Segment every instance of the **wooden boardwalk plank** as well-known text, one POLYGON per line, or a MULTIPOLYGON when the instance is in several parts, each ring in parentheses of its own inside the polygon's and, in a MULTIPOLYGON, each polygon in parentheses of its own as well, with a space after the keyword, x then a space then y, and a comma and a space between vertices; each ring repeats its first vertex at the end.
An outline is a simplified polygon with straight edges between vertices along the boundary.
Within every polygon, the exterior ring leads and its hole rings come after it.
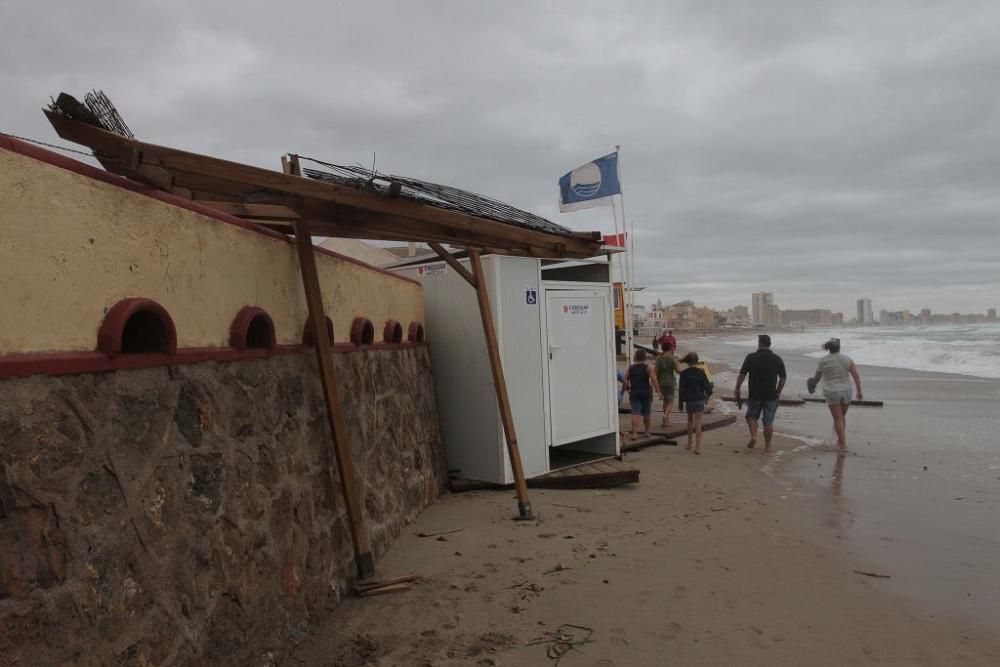
POLYGON ((597 488, 618 486, 637 482, 639 478, 639 470, 629 466, 613 458, 590 461, 554 471, 528 480, 529 486, 540 488, 597 488))

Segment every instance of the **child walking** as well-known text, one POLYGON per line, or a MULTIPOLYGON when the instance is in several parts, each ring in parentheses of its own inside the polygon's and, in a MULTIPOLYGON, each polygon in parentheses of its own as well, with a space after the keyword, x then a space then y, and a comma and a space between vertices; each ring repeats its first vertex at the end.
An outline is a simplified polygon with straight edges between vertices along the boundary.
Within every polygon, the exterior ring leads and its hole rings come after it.
POLYGON ((687 450, 692 450, 692 437, 694 433, 694 453, 700 455, 702 439, 702 417, 705 409, 705 405, 712 393, 712 386, 703 370, 698 367, 699 359, 696 352, 688 352, 681 361, 688 366, 679 376, 678 389, 679 410, 687 410, 687 450))
POLYGON ((632 428, 630 438, 635 439, 641 417, 644 427, 644 435, 649 438, 650 432, 651 410, 653 391, 659 394, 660 390, 656 378, 654 369, 646 364, 646 352, 642 350, 637 350, 634 358, 635 362, 628 369, 626 373, 625 387, 630 396, 632 428))

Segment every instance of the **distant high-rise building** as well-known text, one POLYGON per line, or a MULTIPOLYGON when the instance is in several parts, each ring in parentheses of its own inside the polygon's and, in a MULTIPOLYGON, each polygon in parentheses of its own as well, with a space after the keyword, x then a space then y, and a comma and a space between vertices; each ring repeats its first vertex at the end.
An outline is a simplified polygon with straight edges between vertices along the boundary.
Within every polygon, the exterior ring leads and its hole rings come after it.
POLYGON ((774 305, 774 295, 770 292, 757 292, 752 294, 752 320, 754 325, 760 325, 771 326, 765 319, 765 314, 766 306, 770 305, 774 305))
POLYGON ((748 318, 750 313, 748 308, 745 306, 740 305, 732 307, 733 312, 735 316, 741 317, 748 318))
POLYGON ((857 322, 861 325, 870 325, 874 323, 874 319, 871 300, 867 298, 857 299, 857 322))
POLYGON ((783 310, 781 315, 783 323, 790 324, 794 322, 799 322, 804 324, 825 326, 832 324, 832 314, 830 310, 826 309, 810 309, 808 310, 783 310))
POLYGON ((763 305, 762 324, 765 326, 771 328, 782 326, 783 320, 781 311, 777 305, 772 303, 763 305))
POLYGON ((997 312, 996 308, 991 308, 987 310, 987 320, 993 322, 997 321, 997 312))

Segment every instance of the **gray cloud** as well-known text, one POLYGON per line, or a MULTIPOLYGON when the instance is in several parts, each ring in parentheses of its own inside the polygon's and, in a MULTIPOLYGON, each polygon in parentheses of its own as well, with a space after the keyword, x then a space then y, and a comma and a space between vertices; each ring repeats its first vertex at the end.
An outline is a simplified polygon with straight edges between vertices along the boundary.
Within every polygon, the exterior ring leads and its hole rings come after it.
POLYGON ((611 230, 610 210, 558 214, 554 183, 562 173, 621 144, 627 212, 637 227, 637 281, 668 302, 688 298, 718 306, 749 302, 749 292, 769 288, 784 307, 829 307, 851 313, 856 297, 871 296, 876 307, 979 311, 1000 301, 999 196, 994 185, 1000 169, 1000 98, 995 85, 1000 59, 1000 6, 990 3, 761 2, 757 3, 419 2, 317 3, 129 2, 76 3, 0 0, 0 85, 4 91, 0 130, 45 139, 55 138, 38 110, 51 94, 101 88, 109 93, 140 138, 271 167, 286 150, 346 162, 377 160, 382 170, 450 183, 496 196, 577 229, 611 230))

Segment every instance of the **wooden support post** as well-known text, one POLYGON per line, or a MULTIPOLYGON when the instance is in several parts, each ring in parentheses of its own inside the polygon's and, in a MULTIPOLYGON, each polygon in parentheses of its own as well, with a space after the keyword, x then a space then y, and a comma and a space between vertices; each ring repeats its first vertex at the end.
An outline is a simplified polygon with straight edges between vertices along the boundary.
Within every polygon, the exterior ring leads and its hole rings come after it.
POLYGON ((307 220, 299 220, 294 223, 295 239, 303 284, 308 307, 326 405, 326 409, 332 440, 332 454, 335 458, 342 486, 348 515, 358 576, 362 579, 369 579, 375 575, 374 564, 363 516, 363 506, 358 491, 350 449, 350 443, 337 386, 333 361, 332 342, 328 334, 313 245, 307 220))
POLYGON ((462 277, 473 287, 477 287, 477 280, 466 268, 438 243, 434 242, 429 242, 429 247, 437 253, 439 257, 447 263, 462 277))
POLYGON ((499 408, 515 483, 518 501, 519 518, 524 519, 534 518, 525 480, 506 384, 499 352, 497 338, 480 256, 476 249, 469 252, 481 316, 499 408))

